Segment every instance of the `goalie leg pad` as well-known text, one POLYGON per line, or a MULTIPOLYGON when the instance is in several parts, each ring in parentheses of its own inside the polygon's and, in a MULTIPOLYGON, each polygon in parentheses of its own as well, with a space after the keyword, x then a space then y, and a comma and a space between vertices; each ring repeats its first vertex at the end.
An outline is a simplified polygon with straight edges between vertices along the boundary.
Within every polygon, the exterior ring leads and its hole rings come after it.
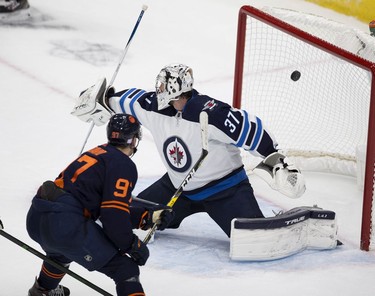
POLYGON ((271 218, 261 218, 251 219, 237 218, 232 220, 231 228, 230 249, 230 257, 232 260, 245 261, 264 261, 284 258, 302 251, 306 249, 312 249, 323 250, 336 248, 337 244, 337 229, 336 216, 334 212, 325 210, 315 207, 299 207, 271 218))

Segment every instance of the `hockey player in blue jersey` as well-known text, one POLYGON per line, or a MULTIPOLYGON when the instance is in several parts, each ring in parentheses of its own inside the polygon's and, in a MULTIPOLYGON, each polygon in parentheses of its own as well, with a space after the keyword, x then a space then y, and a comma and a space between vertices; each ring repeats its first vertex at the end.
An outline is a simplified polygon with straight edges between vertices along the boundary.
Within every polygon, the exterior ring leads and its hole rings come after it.
MULTIPOLYGON (((67 166, 54 181, 45 181, 33 199, 32 204, 27 216, 27 229, 30 237, 39 243, 45 251, 48 257, 67 267, 73 261, 91 271, 95 270, 104 274, 113 279, 116 284, 117 295, 122 296, 136 295, 140 296, 145 295, 139 279, 139 265, 144 265, 149 257, 148 247, 133 233, 132 228, 139 228, 148 229, 155 223, 159 224, 159 229, 165 228, 173 216, 169 209, 154 209, 132 206, 132 193, 138 178, 136 166, 131 157, 136 152, 138 144, 141 139, 141 128, 139 123, 133 115, 117 114, 110 118, 107 128, 108 143, 94 148, 84 153, 67 166)), ((70 295, 69 289, 59 284, 65 274, 49 263, 44 261, 40 273, 33 286, 29 291, 28 296, 37 296, 70 295)))
POLYGON ((201 139, 199 115, 202 110, 208 113, 208 155, 189 182, 173 207, 175 214, 174 220, 170 223, 169 228, 178 228, 185 217, 200 212, 206 212, 221 228, 230 237, 231 221, 235 218, 260 218, 264 217, 254 195, 253 189, 245 172, 239 148, 264 158, 264 162, 271 171, 261 169, 264 177, 272 187, 292 197, 300 197, 305 189, 303 177, 296 167, 287 163, 286 159, 277 149, 277 142, 265 126, 261 119, 243 110, 233 108, 228 104, 198 92, 193 86, 193 73, 191 68, 182 64, 172 64, 163 68, 157 76, 155 90, 149 92, 140 89, 132 88, 115 93, 111 87, 106 93, 104 87, 99 91, 100 85, 105 86, 105 79, 100 81, 81 96, 72 113, 83 121, 93 121, 97 125, 105 124, 111 113, 127 113, 137 118, 143 126, 149 130, 153 136, 156 146, 167 171, 162 177, 139 194, 139 198, 166 205, 189 171, 199 158, 201 153, 201 139))

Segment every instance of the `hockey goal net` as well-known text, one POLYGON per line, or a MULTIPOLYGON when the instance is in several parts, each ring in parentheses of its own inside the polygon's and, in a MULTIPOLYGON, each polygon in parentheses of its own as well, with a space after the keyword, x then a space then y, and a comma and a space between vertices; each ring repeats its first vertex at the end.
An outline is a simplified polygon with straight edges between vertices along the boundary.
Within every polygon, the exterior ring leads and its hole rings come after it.
MULTIPOLYGON (((301 168, 337 172, 356 176, 360 188, 363 192, 363 205, 361 239, 360 245, 363 250, 375 249, 375 239, 372 235, 373 220, 372 216, 374 195, 375 151, 375 38, 366 33, 318 16, 283 9, 267 8, 260 10, 250 6, 243 6, 239 12, 233 106, 247 110, 263 119, 277 138, 279 145, 301 168)), ((248 160, 244 159, 245 165, 248 160)))

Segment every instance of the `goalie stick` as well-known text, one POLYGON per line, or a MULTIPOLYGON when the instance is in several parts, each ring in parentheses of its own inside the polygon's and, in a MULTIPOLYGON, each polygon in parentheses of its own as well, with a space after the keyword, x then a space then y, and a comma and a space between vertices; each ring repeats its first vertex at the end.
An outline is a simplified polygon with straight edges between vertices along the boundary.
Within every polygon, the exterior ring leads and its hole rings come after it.
MULTIPOLYGON (((111 88, 118 73, 121 66, 126 55, 131 42, 132 41, 135 34, 144 14, 148 7, 147 5, 143 5, 141 11, 134 27, 126 45, 123 51, 120 59, 115 71, 114 72, 106 90, 104 95, 106 95, 107 91, 111 88)), ((94 122, 91 122, 91 124, 88 132, 81 149, 79 155, 81 155, 94 127, 94 122)))
MULTIPOLYGON (((172 208, 175 203, 178 199, 186 185, 187 185, 204 160, 208 154, 208 115, 204 110, 200 114, 199 118, 201 133, 202 149, 201 154, 199 158, 187 175, 182 182, 168 203, 167 206, 172 208)), ((158 225, 155 223, 149 231, 144 239, 143 243, 147 244, 156 230, 158 225)))
POLYGON ((57 268, 64 273, 68 274, 77 280, 91 288, 96 291, 102 295, 109 296, 114 296, 82 277, 72 271, 64 266, 53 260, 49 258, 35 249, 16 238, 3 230, 4 229, 2 221, 0 219, 0 235, 6 238, 19 246, 45 261, 57 268))

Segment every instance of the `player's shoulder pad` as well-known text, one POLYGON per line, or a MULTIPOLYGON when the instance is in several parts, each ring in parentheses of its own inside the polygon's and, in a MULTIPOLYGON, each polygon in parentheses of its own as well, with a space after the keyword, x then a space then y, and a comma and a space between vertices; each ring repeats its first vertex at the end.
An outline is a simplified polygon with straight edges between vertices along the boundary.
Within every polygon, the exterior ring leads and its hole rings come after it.
POLYGON ((209 120, 210 124, 214 124, 216 118, 223 108, 225 109, 229 109, 230 105, 206 95, 200 93, 194 89, 193 92, 192 97, 189 101, 185 108, 184 114, 184 118, 189 120, 199 122, 199 115, 201 111, 206 111, 209 115, 209 120))

